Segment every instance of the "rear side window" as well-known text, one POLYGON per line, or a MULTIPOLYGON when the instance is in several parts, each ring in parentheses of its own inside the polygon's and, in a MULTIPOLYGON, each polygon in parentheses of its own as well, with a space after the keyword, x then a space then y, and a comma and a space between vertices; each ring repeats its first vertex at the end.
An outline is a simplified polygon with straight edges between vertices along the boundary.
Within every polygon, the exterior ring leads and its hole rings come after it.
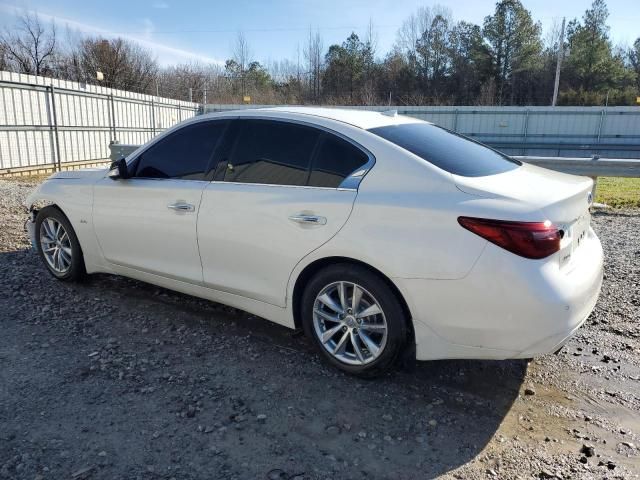
POLYGON ((181 128, 160 141, 145 151, 138 157, 137 164, 136 177, 147 178, 178 179, 189 180, 204 180, 206 170, 214 150, 224 132, 227 122, 222 120, 214 122, 203 122, 181 128))
POLYGON ((333 135, 327 134, 324 135, 316 156, 315 156, 309 181, 309 186, 322 187, 338 187, 346 177, 368 162, 368 156, 361 150, 348 142, 333 135))
POLYGON ((453 174, 469 177, 477 177, 497 174, 512 170, 518 167, 521 163, 466 137, 431 124, 421 122, 386 126, 370 129, 369 131, 411 152, 438 167, 453 174))
POLYGON ((318 130, 307 127, 286 122, 279 122, 264 120, 249 120, 244 122, 237 140, 235 149, 224 176, 224 181, 231 182, 256 183, 283 185, 306 185, 312 155, 320 134, 318 130))

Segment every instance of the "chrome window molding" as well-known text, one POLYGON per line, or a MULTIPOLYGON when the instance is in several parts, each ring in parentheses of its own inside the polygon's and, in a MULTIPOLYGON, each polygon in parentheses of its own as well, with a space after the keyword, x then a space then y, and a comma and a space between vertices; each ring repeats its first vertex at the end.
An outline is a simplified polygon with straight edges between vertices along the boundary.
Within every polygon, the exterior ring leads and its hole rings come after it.
POLYGON ((133 163, 144 153, 158 142, 171 134, 189 126, 202 122, 208 122, 242 120, 261 120, 296 124, 310 128, 313 128, 338 137, 354 146, 365 154, 369 160, 366 163, 350 174, 336 187, 322 187, 307 185, 294 185, 268 184, 244 182, 234 182, 181 179, 167 179, 140 177, 134 177, 129 180, 172 180, 211 183, 232 183, 246 185, 256 185, 280 187, 312 188, 316 189, 339 190, 358 190, 360 184, 366 175, 373 167, 376 161, 375 156, 366 148, 347 136, 328 127, 303 120, 277 117, 273 117, 262 115, 244 115, 242 116, 226 116, 218 118, 201 118, 184 124, 179 127, 168 130, 154 139, 145 149, 137 152, 135 156, 127 159, 127 164, 133 163))

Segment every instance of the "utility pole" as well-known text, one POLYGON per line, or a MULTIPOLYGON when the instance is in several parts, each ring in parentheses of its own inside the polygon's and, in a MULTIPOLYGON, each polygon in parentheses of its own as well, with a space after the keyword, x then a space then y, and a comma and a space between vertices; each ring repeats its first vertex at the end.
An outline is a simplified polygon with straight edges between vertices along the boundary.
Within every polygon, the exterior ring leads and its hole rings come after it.
POLYGON ((189 102, 193 102, 193 90, 190 86, 189 91, 189 102))
POLYGON ((563 56, 564 52, 564 40, 565 22, 565 18, 563 17, 560 36, 559 40, 558 51, 558 55, 556 68, 552 106, 556 106, 558 94, 561 66, 563 56))

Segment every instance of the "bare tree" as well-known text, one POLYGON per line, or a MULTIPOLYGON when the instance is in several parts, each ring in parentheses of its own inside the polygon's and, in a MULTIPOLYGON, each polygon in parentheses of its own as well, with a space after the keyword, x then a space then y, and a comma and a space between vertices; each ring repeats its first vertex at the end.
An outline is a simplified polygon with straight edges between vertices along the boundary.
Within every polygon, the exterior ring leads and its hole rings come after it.
POLYGON ((18 17, 16 27, 12 30, 7 29, 0 37, 0 43, 5 54, 8 65, 21 73, 40 75, 53 73, 56 48, 56 28, 53 22, 48 26, 44 25, 40 20, 37 14, 26 12, 18 17))
POLYGON ((308 40, 307 44, 304 48, 304 56, 308 66, 309 84, 312 100, 316 102, 319 101, 321 85, 322 64, 323 42, 318 29, 314 33, 310 26, 308 40))
POLYGON ((239 31, 236 37, 233 48, 232 56, 239 74, 241 85, 241 93, 243 97, 246 92, 245 78, 248 67, 251 60, 251 51, 247 40, 243 32, 239 31))
POLYGON ((7 57, 6 50, 3 43, 0 43, 0 71, 8 70, 9 66, 9 65, 7 57))
POLYGON ((77 81, 97 84, 96 75, 97 71, 103 72, 104 80, 99 83, 108 87, 146 93, 155 93, 155 81, 158 69, 157 64, 150 51, 137 44, 120 38, 111 39, 97 38, 83 38, 71 49, 64 66, 67 78, 77 81))

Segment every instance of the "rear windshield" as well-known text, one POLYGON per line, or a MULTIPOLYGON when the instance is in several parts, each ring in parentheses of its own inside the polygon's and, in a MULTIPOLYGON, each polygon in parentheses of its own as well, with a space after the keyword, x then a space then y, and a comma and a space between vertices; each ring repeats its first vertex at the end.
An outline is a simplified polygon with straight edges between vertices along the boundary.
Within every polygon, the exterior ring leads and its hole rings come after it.
POLYGON ((428 123, 421 122, 386 126, 370 129, 369 131, 407 150, 440 168, 453 174, 469 177, 477 177, 497 174, 512 170, 518 167, 521 163, 475 141, 458 134, 428 123))

